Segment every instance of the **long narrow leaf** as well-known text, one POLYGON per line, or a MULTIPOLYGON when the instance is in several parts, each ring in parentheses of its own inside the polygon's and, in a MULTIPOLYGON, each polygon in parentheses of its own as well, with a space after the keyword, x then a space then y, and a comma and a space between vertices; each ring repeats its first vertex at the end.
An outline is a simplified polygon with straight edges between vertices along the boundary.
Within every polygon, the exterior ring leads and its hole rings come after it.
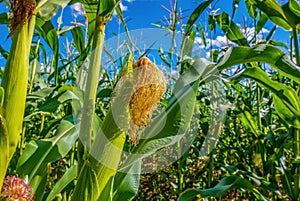
POLYGON ((215 187, 208 189, 201 190, 199 189, 189 189, 182 193, 179 198, 178 201, 191 201, 196 200, 197 196, 206 197, 211 196, 215 197, 221 195, 232 188, 239 188, 246 189, 252 191, 259 200, 266 200, 262 194, 248 181, 238 176, 230 176, 222 179, 215 187))
POLYGON ((75 165, 68 169, 67 171, 60 179, 55 185, 47 197, 46 201, 51 201, 56 198, 54 197, 58 194, 61 193, 64 188, 70 183, 74 180, 77 174, 77 165, 75 165))
POLYGON ((259 68, 255 67, 256 68, 250 68, 245 71, 241 74, 241 77, 245 77, 250 78, 254 80, 263 86, 263 87, 272 91, 274 95, 274 102, 276 110, 281 118, 289 124, 295 127, 300 128, 300 119, 299 104, 300 102, 298 97, 296 91, 291 88, 280 83, 272 80, 266 75, 266 73, 259 68))
POLYGON ((86 164, 84 164, 84 165, 81 169, 81 171, 79 175, 77 183, 75 187, 74 192, 72 196, 72 199, 78 201, 96 201, 98 196, 99 192, 97 177, 95 170, 90 166, 86 164))
POLYGON ((29 179, 31 179, 37 175, 43 176, 47 175, 42 175, 43 169, 46 169, 48 163, 55 161, 62 157, 63 157, 67 154, 74 144, 78 137, 78 126, 69 120, 62 120, 62 121, 53 138, 34 141, 32 141, 28 144, 26 146, 23 154, 20 158, 18 162, 17 169, 18 173, 22 175, 29 175, 29 179))
MULTIPOLYGON (((290 60, 288 55, 284 54, 281 50, 273 46, 263 44, 255 47, 256 48, 244 47, 233 47, 227 50, 221 61, 214 67, 221 71, 229 66, 233 66, 239 64, 254 62, 265 62, 269 64, 274 68, 280 71, 284 75, 290 78, 300 84, 300 67, 295 64, 290 60)), ((211 71, 205 72, 207 73, 211 71)))
POLYGON ((59 8, 63 8, 71 1, 69 0, 40 0, 37 6, 37 9, 41 18, 43 18, 45 20, 50 20, 56 13, 59 8))
POLYGON ((200 16, 204 10, 208 7, 213 0, 207 0, 203 2, 202 2, 193 12, 188 20, 185 31, 185 36, 186 36, 190 35, 193 26, 196 21, 200 16))
POLYGON ((262 0, 256 0, 254 1, 256 6, 265 13, 267 14, 267 15, 273 23, 282 27, 287 30, 289 30, 291 27, 286 16, 284 12, 278 3, 274 0, 260 1, 262 0))
POLYGON ((242 32, 238 26, 232 21, 230 19, 227 13, 225 12, 224 12, 216 16, 215 17, 217 22, 220 27, 224 32, 229 40, 241 46, 249 46, 249 44, 247 40, 244 36, 242 32))
POLYGON ((141 168, 141 163, 137 163, 132 166, 125 171, 127 172, 118 172, 115 177, 114 179, 113 198, 114 201, 125 200, 131 200, 137 193, 139 187, 141 168))
MULTIPOLYGON (((241 75, 242 76, 253 79, 262 85, 266 88, 270 90, 284 101, 290 105, 291 107, 295 108, 296 111, 299 110, 299 99, 295 90, 292 88, 275 81, 271 80, 264 71, 257 67, 253 67, 255 68, 250 68, 243 72, 241 75)), ((300 115, 297 115, 297 117, 300 117, 300 115)))

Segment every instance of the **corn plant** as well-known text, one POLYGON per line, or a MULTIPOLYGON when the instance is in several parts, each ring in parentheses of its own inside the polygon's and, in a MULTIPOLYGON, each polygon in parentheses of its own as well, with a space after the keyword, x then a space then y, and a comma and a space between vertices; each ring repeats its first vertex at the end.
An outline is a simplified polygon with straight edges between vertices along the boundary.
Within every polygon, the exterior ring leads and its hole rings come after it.
MULTIPOLYGON (((173 177, 173 196, 179 200, 194 200, 198 198, 219 199, 229 199, 232 192, 237 192, 237 197, 262 200, 283 198, 285 196, 295 200, 299 197, 299 97, 297 89, 300 81, 299 54, 299 5, 296 0, 291 0, 282 6, 274 0, 262 1, 245 1, 249 15, 255 25, 255 35, 251 40, 247 39, 237 23, 233 19, 237 11, 235 6, 231 17, 227 12, 213 13, 208 16, 208 29, 211 34, 220 29, 231 43, 222 49, 208 48, 210 59, 192 54, 196 36, 200 35, 205 44, 204 24, 197 26, 200 17, 214 1, 208 0, 199 4, 189 17, 185 27, 179 27, 184 37, 180 45, 180 55, 175 55, 175 37, 178 27, 178 4, 175 0, 171 27, 155 25, 172 32, 171 47, 166 55, 160 48, 159 55, 169 69, 173 67, 175 61, 180 74, 173 87, 167 90, 165 77, 153 62, 143 56, 133 61, 136 50, 121 12, 120 1, 111 0, 105 1, 87 0, 59 1, 53 0, 23 1, 11 1, 14 15, 10 27, 12 43, 10 54, 0 50, 3 54, 8 56, 0 92, 1 114, 0 144, 2 152, 0 156, 0 181, 1 185, 7 171, 27 178, 33 189, 36 200, 144 200, 136 196, 140 188, 148 184, 144 181, 140 186, 143 161, 155 155, 157 151, 175 144, 179 147, 184 145, 183 141, 189 130, 199 131, 191 148, 194 157, 188 152, 167 170, 176 172, 175 176, 162 173, 158 178, 173 177), (114 11, 116 11, 128 37, 126 53, 120 60, 111 59, 122 69, 118 76, 110 77, 101 61, 104 45, 106 24, 109 23, 114 11), (61 27, 62 16, 58 20, 57 27, 51 19, 60 7, 62 15, 64 7, 79 1, 85 7, 87 20, 86 39, 84 29, 76 26, 61 27), (208 129, 208 117, 215 118, 213 107, 209 106, 206 91, 211 81, 214 90, 225 93, 235 107, 228 109, 224 126, 221 122, 222 115, 215 119, 216 124, 212 123, 212 129, 208 129), (281 50, 285 45, 271 39, 278 26, 291 32, 290 56, 281 50), (212 135, 222 133, 218 144, 205 159, 199 159, 202 144, 209 140, 212 135), (77 52, 64 59, 60 45, 62 36, 68 41, 67 31, 73 36, 72 46, 77 52), (260 41, 256 36, 265 25, 268 19, 273 23, 274 27, 264 41, 260 41), (199 126, 192 124, 195 109, 200 110, 199 126), (152 115, 153 107, 159 103, 162 107, 162 112, 152 115), (188 164, 190 159, 202 168, 189 170, 188 164), (226 71, 238 65, 241 67, 236 73, 227 75, 226 71), (45 49, 47 45, 52 53, 48 61, 45 49), (260 111, 267 108, 267 115, 263 117, 260 111), (44 72, 39 71, 38 65, 45 65, 44 72), (216 77, 222 77, 222 82, 215 82, 216 77), (277 195, 278 189, 282 190, 283 195, 277 195), (26 97, 27 83, 30 88, 26 97), (35 36, 31 49, 33 32, 35 36), (277 174, 276 167, 282 171, 277 174), (294 155, 288 155, 292 149, 294 155), (139 139, 142 130, 143 138, 139 139), (291 162, 287 169, 287 161, 291 162)), ((170 197, 162 195, 160 199, 170 199, 170 197)), ((232 1, 237 5, 241 1, 232 1)))
POLYGON ((31 46, 31 41, 35 24, 36 2, 34 1, 11 1, 11 8, 13 13, 13 17, 10 24, 10 35, 12 38, 12 44, 9 56, 6 64, 5 71, 3 76, 1 92, 2 92, 1 109, 1 131, 0 135, 1 139, 1 149, 3 150, 3 154, 1 154, 0 183, 0 188, 1 187, 10 160, 15 152, 22 128, 23 116, 24 112, 26 95, 29 59, 28 58, 31 46))
MULTIPOLYGON (((267 163, 266 153, 264 150, 265 145, 259 139, 263 137, 260 133, 266 133, 262 127, 260 112, 260 87, 272 92, 276 110, 278 114, 287 124, 287 129, 290 126, 294 127, 293 132, 295 141, 298 137, 297 126, 298 97, 297 92, 289 86, 275 82, 269 78, 263 70, 261 65, 252 61, 267 62, 274 68, 278 69, 281 73, 297 83, 298 77, 293 75, 298 74, 299 66, 297 66, 298 49, 297 28, 299 21, 299 17, 295 11, 299 6, 295 1, 290 1, 282 6, 274 1, 259 2, 261 1, 245 1, 250 15, 254 20, 257 16, 257 7, 262 11, 257 27, 256 34, 266 22, 265 14, 277 25, 283 28, 291 31, 291 38, 294 38, 294 50, 289 59, 289 57, 278 50, 266 50, 273 47, 264 46, 261 50, 263 49, 262 57, 257 60, 254 52, 245 57, 242 56, 244 51, 249 48, 250 44, 243 35, 241 31, 235 23, 231 21, 228 14, 224 12, 218 15, 214 15, 210 16, 211 22, 218 24, 221 30, 223 30, 230 41, 244 47, 236 52, 233 50, 238 48, 231 48, 222 56, 217 65, 223 65, 227 63, 226 61, 230 62, 230 65, 234 65, 234 62, 240 60, 241 63, 244 63, 246 70, 240 74, 239 78, 251 78, 260 84, 257 87, 257 113, 258 117, 254 118, 247 110, 242 112, 240 107, 238 112, 243 114, 239 117, 243 125, 250 129, 258 139, 257 150, 262 150, 257 152, 262 161, 262 166, 267 163), (292 105, 285 104, 282 95, 279 91, 286 91, 286 98, 296 99, 288 103, 292 105), (286 108, 289 108, 296 113, 287 112, 286 108), (296 65, 291 61, 295 57, 296 65), (265 60, 272 57, 274 60, 265 60), (277 59, 274 58, 277 53, 277 59)), ((266 199, 266 197, 258 192, 252 185, 247 185, 245 180, 243 184, 238 181, 240 178, 233 179, 233 175, 232 178, 228 177, 224 178, 218 185, 211 189, 203 190, 188 190, 182 194, 179 200, 194 199, 196 195, 207 196, 216 195, 216 192, 225 193, 221 189, 223 183, 232 189, 232 185, 252 190, 258 199, 266 199)), ((285 193, 293 199, 298 199, 298 187, 297 166, 295 166, 295 174, 294 187, 292 187, 292 179, 288 170, 284 168, 281 177, 285 193)), ((266 38, 269 43, 272 33, 266 38)), ((295 158, 298 152, 294 147, 295 158)), ((260 47, 255 44, 256 46, 253 50, 260 47)), ((256 43, 256 37, 253 42, 256 43)), ((275 41, 270 43, 276 44, 275 41)))
POLYGON ((3 149, 3 153, 1 156, 0 187, 2 186, 2 182, 6 172, 6 170, 12 157, 15 152, 18 142, 20 133, 22 132, 22 127, 26 96, 28 75, 29 57, 31 47, 31 43, 34 30, 36 17, 37 13, 47 7, 52 7, 52 10, 42 13, 51 16, 58 7, 53 7, 53 2, 49 1, 44 1, 36 3, 35 0, 31 1, 10 1, 10 5, 13 16, 10 23, 10 36, 12 39, 11 49, 8 57, 2 82, 1 121, 1 145, 3 149))

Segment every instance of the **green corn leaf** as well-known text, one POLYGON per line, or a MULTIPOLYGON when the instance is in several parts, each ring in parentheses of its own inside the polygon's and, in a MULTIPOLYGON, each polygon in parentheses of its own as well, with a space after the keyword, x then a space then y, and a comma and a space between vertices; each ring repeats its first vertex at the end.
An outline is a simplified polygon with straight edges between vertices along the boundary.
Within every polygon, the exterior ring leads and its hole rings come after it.
POLYGON ((135 196, 137 192, 139 187, 141 168, 141 163, 137 163, 135 164, 124 171, 120 172, 117 172, 115 176, 110 179, 105 188, 98 199, 98 201, 107 200, 115 201, 124 200, 132 200, 135 196))
POLYGON ((141 169, 141 160, 139 163, 135 163, 134 165, 127 169, 125 173, 121 172, 118 172, 114 178, 113 195, 113 201, 126 200, 132 200, 135 195, 137 194, 139 186, 141 169))
POLYGON ((276 110, 281 118, 289 124, 297 128, 299 128, 300 124, 300 119, 299 104, 300 102, 296 92, 290 87, 284 85, 278 82, 271 80, 264 71, 259 68, 249 68, 241 74, 241 77, 245 77, 250 78, 254 80, 263 86, 263 87, 272 91, 274 95, 274 103, 276 110))
POLYGON ((82 28, 78 26, 64 26, 62 27, 57 31, 58 35, 62 36, 67 37, 66 32, 73 30, 75 28, 82 28))
POLYGON ((36 29, 38 34, 43 37, 43 38, 47 43, 53 51, 57 48, 58 40, 58 36, 55 28, 51 21, 47 21, 42 19, 43 18, 37 17, 36 24, 36 29))
MULTIPOLYGON (((64 87, 62 87, 58 90, 58 94, 53 97, 48 97, 45 102, 42 103, 44 104, 39 105, 37 109, 39 113, 40 112, 47 112, 52 113, 58 110, 58 109, 60 105, 69 101, 73 101, 71 103, 73 104, 75 100, 78 101, 82 101, 82 98, 80 92, 73 87, 69 88, 66 84, 64 87)), ((47 93, 52 91, 53 90, 46 91, 48 90, 42 91, 47 94, 47 93)), ((79 108, 73 108, 73 110, 79 110, 79 108)), ((33 96, 28 96, 31 97, 33 96)))
POLYGON ((38 17, 36 21, 36 28, 38 35, 42 36, 44 40, 45 40, 52 50, 53 52, 53 56, 52 60, 54 71, 48 78, 49 82, 53 77, 54 79, 56 84, 58 84, 59 70, 58 63, 59 65, 58 59, 59 61, 59 48, 58 33, 56 27, 55 29, 51 21, 46 21, 44 20, 40 17, 38 17))
POLYGON ((7 59, 9 55, 9 53, 4 49, 3 48, 0 44, 0 52, 5 59, 7 59))
POLYGON ((35 194, 35 200, 38 201, 42 200, 47 182, 47 178, 48 174, 47 169, 47 164, 58 160, 66 155, 72 147, 77 139, 78 135, 78 125, 74 125, 71 118, 68 120, 62 120, 62 121, 56 132, 57 136, 50 139, 45 139, 41 140, 33 141, 26 145, 25 149, 22 155, 19 159, 17 166, 17 172, 21 175, 29 175, 29 181, 32 187, 35 194))
MULTIPOLYGON (((191 52, 194 45, 194 40, 196 35, 196 31, 192 29, 197 20, 200 16, 210 4, 213 0, 207 0, 198 5, 190 16, 186 25, 186 27, 184 35, 185 36, 182 41, 181 46, 181 53, 182 57, 187 56, 191 56, 191 52)), ((181 69, 181 75, 187 68, 186 66, 183 62, 181 69)))
POLYGON ((216 30, 216 21, 213 15, 209 15, 208 18, 208 24, 210 31, 212 31, 216 30))
POLYGON ((232 21, 230 19, 227 13, 225 12, 215 16, 216 21, 221 29, 223 30, 229 40, 241 46, 249 46, 249 44, 247 40, 244 36, 242 32, 238 26, 232 21))
POLYGON ((40 90, 32 92, 31 94, 27 94, 27 101, 31 101, 44 100, 53 92, 55 88, 51 87, 47 87, 49 88, 44 88, 40 90))
MULTIPOLYGON (((184 37, 182 43, 181 49, 181 53, 182 57, 190 58, 192 53, 193 48, 195 44, 195 42, 196 30, 192 30, 192 31, 189 36, 184 37)), ((190 66, 190 62, 188 58, 187 60, 183 60, 181 63, 180 74, 181 74, 186 71, 189 67, 190 66)))
POLYGON ((171 65, 169 60, 167 59, 166 55, 163 50, 162 48, 159 48, 158 52, 159 50, 159 57, 161 58, 165 65, 169 66, 167 67, 171 69, 172 65, 171 65))
POLYGON ((7 12, 5 13, 1 13, 0 16, 0 24, 9 24, 9 13, 7 12))
POLYGON ((296 128, 300 129, 300 117, 296 115, 300 115, 300 113, 294 113, 293 110, 290 110, 289 107, 287 107, 286 103, 279 97, 275 95, 274 94, 273 98, 275 110, 276 110, 280 118, 288 124, 291 125, 296 128))
POLYGON ((244 127, 251 131, 257 138, 259 135, 259 129, 257 127, 257 120, 255 119, 254 118, 251 114, 249 110, 244 108, 242 110, 240 107, 239 111, 241 111, 238 115, 238 117, 241 121, 244 127))
POLYGON ((289 0, 288 5, 290 9, 296 16, 300 17, 300 9, 299 0, 298 2, 295 0, 289 0))
POLYGON ((278 3, 274 0, 260 1, 262 0, 254 0, 256 6, 265 13, 272 22, 279 26, 287 30, 291 29, 291 27, 286 16, 284 12, 278 3))
POLYGON ((214 197, 219 196, 223 194, 232 188, 240 188, 249 190, 254 193, 255 196, 260 200, 266 200, 265 198, 249 181, 238 176, 230 176, 223 178, 215 187, 208 189, 189 189, 180 194, 180 196, 177 201, 192 201, 196 200, 198 196, 203 197, 214 197))
POLYGON ((41 0, 37 2, 37 9, 40 17, 46 21, 50 20, 56 13, 57 12, 59 8, 63 8, 69 4, 70 0, 41 0))
POLYGON ((253 1, 251 0, 247 0, 245 1, 248 12, 249 15, 254 19, 255 19, 257 14, 256 9, 256 7, 253 1))
POLYGON ((110 177, 110 178, 105 187, 102 191, 102 194, 101 192, 99 199, 98 197, 97 201, 107 200, 108 201, 112 201, 112 195, 113 191, 112 193, 113 187, 113 181, 114 177, 110 177))
POLYGON ((62 121, 57 130, 53 138, 33 141, 27 144, 23 153, 18 162, 17 167, 17 172, 22 175, 29 175, 29 180, 33 179, 35 176, 46 177, 43 173, 44 170, 47 169, 47 164, 55 161, 65 156, 69 152, 76 141, 78 137, 78 124, 74 124, 72 117, 68 117, 71 119, 66 119, 62 121))
POLYGON ((282 84, 278 82, 271 80, 264 71, 259 68, 255 67, 254 68, 250 68, 244 71, 240 76, 250 78, 256 81, 264 87, 270 90, 283 101, 287 104, 288 104, 290 109, 294 107, 296 117, 300 117, 300 112, 296 112, 299 110, 299 104, 300 102, 296 92, 294 89, 288 86, 282 84))
POLYGON ((286 44, 282 42, 271 40, 270 39, 269 44, 270 44, 274 46, 282 47, 286 49, 287 51, 288 49, 288 48, 287 44, 286 44))
POLYGON ((187 36, 190 35, 191 31, 192 33, 192 28, 194 25, 196 21, 200 16, 204 10, 208 7, 213 0, 207 0, 203 2, 198 6, 197 7, 190 16, 186 25, 185 34, 183 35, 187 36))
POLYGON ((121 0, 114 1, 114 0, 99 1, 95 0, 73 0, 69 3, 72 4, 76 2, 79 2, 83 4, 85 9, 88 20, 88 32, 89 38, 92 38, 94 32, 96 27, 96 18, 97 14, 103 18, 105 18, 105 21, 108 22, 112 15, 114 10, 118 5, 121 1, 121 0))
POLYGON ((111 17, 115 8, 118 6, 121 1, 122 0, 107 0, 105 1, 101 1, 99 2, 98 13, 97 12, 98 16, 100 16, 106 18, 106 20, 109 20, 111 17))
POLYGON ((284 75, 300 84, 300 68, 290 60, 288 55, 284 54, 282 51, 275 47, 268 45, 262 44, 253 48, 247 47, 235 47, 229 48, 219 63, 214 67, 221 71, 229 66, 233 66, 239 64, 254 62, 265 62, 269 64, 274 68, 280 71, 284 75))
POLYGON ((0 112, 2 109, 4 99, 4 95, 5 95, 3 87, 0 86, 0 112))
MULTIPOLYGON (((47 184, 47 176, 43 176, 37 175, 30 181, 30 184, 32 188, 34 195, 34 197, 35 201, 42 201, 44 195, 44 191, 47 184)), ((47 175, 47 168, 46 168, 42 170, 41 175, 47 175)))
POLYGON ((286 17, 288 21, 288 22, 292 28, 296 28, 300 23, 300 19, 299 10, 298 11, 294 12, 294 11, 297 7, 299 9, 300 5, 298 4, 292 4, 288 2, 289 3, 287 3, 282 6, 282 10, 283 10, 286 17), (292 5, 294 6, 291 6, 292 5))
POLYGON ((50 201, 54 200, 56 195, 62 192, 65 187, 69 184, 76 178, 77 172, 77 165, 74 165, 69 169, 67 171, 60 179, 55 185, 47 197, 46 201, 50 201))
POLYGON ((273 36, 275 32, 277 29, 277 25, 275 25, 271 30, 267 36, 266 39, 266 41, 270 41, 270 40, 273 36))
POLYGON ((83 167, 82 167, 75 187, 74 192, 72 196, 72 200, 81 201, 95 201, 98 199, 99 191, 97 177, 97 175, 95 171, 91 166, 86 163, 85 163, 83 167))
POLYGON ((75 28, 71 29, 72 37, 74 41, 74 45, 77 50, 79 54, 82 54, 83 50, 84 52, 85 46, 85 41, 83 31, 83 29, 79 27, 73 27, 75 28))
MULTIPOLYGON (((7 129, 6 122, 2 115, 0 115, 0 147, 1 151, 0 158, 0 178, 4 178, 6 174, 6 172, 9 162, 9 142, 7 129)), ((2 182, 0 182, 0 187, 2 190, 2 182)))
POLYGON ((294 192, 292 184, 293 178, 291 170, 287 168, 285 162, 280 160, 280 169, 281 173, 280 177, 283 185, 284 190, 291 199, 295 200, 294 192))
POLYGON ((202 26, 201 24, 199 30, 200 36, 205 47, 207 46, 206 39, 205 31, 204 30, 202 26))
POLYGON ((112 89, 111 89, 106 88, 101 90, 97 93, 97 97, 100 98, 111 97, 112 93, 113 93, 112 89))
POLYGON ((263 28, 265 27, 265 23, 266 24, 268 20, 268 16, 264 13, 263 12, 259 12, 258 19, 256 26, 256 34, 260 32, 262 29, 263 28))

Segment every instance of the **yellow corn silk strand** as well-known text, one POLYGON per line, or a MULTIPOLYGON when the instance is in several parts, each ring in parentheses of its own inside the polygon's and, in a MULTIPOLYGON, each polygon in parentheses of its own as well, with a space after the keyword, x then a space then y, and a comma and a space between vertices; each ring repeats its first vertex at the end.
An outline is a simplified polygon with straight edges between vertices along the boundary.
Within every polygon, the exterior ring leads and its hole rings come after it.
POLYGON ((133 64, 132 66, 133 58, 133 52, 131 52, 129 58, 128 63, 127 72, 131 73, 133 70, 133 64))
POLYGON ((143 130, 149 125, 152 115, 153 110, 159 102, 166 90, 166 79, 164 75, 157 66, 153 63, 146 57, 142 57, 131 66, 132 53, 131 53, 126 74, 122 79, 126 78, 125 79, 131 83, 132 90, 131 91, 129 101, 129 108, 130 122, 128 131, 130 139, 133 145, 137 145, 139 137, 138 132, 143 130))

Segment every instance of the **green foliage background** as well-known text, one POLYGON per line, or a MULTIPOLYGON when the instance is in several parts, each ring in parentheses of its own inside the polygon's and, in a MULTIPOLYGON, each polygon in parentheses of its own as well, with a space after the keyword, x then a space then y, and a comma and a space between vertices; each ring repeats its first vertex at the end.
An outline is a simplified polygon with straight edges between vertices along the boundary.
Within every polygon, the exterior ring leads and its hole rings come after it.
MULTIPOLYGON (((255 31, 254 37, 248 40, 239 25, 233 20, 237 10, 232 13, 222 12, 205 14, 214 0, 204 1, 197 6, 187 20, 184 27, 179 27, 178 10, 174 10, 171 26, 155 25, 170 32, 173 40, 180 29, 184 37, 180 49, 181 55, 174 56, 174 46, 166 50, 157 50, 166 67, 172 68, 175 62, 180 75, 173 88, 169 89, 159 104, 167 113, 166 124, 157 136, 140 141, 136 146, 132 145, 122 129, 118 128, 112 117, 111 110, 113 93, 119 78, 116 73, 112 78, 101 61, 105 27, 115 9, 128 35, 128 48, 119 62, 115 62, 117 70, 124 69, 132 64, 132 55, 135 50, 118 1, 71 0, 41 0, 37 1, 34 37, 31 45, 28 66, 27 92, 24 117, 21 122, 23 126, 20 136, 11 137, 10 130, 6 131, 5 121, 13 121, 1 113, 0 123, 0 146, 8 152, 7 138, 17 141, 17 147, 6 169, 2 167, 0 175, 17 175, 28 179, 34 190, 36 201, 45 200, 175 200, 181 201, 202 199, 215 200, 298 200, 300 192, 300 103, 299 99, 300 67, 299 40, 300 28, 300 4, 295 0, 290 0, 283 5, 274 0, 244 0, 247 6, 249 18, 254 23, 255 31), (106 131, 108 139, 117 146, 132 153, 146 153, 150 155, 160 149, 168 146, 179 136, 178 132, 187 133, 192 129, 197 131, 193 142, 186 153, 178 160, 168 167, 155 173, 139 174, 127 174, 111 170, 98 162, 87 151, 78 137, 84 132, 89 132, 88 140, 92 141, 92 131, 96 130, 96 124, 106 131), (88 21, 87 27, 74 26, 62 28, 60 23, 54 24, 51 20, 58 10, 78 1, 84 5, 88 21), (212 122, 216 123, 215 134, 220 137, 215 148, 205 157, 201 157, 201 147, 211 132, 209 127, 212 122), (221 48, 210 46, 206 40, 204 29, 212 35, 221 30, 228 40, 228 45, 221 48), (215 94, 223 94, 229 106, 215 122, 216 111, 213 106, 212 90, 215 94), (197 36, 202 37, 203 45, 209 50, 209 59, 191 54, 197 36), (74 48, 73 53, 63 57, 59 37, 65 37, 71 33, 71 41, 68 48, 74 48), (276 29, 284 29, 290 33, 290 43, 287 44, 273 40, 276 29), (274 27, 267 36, 258 41, 257 35, 265 27, 267 22, 271 22, 274 27), (87 74, 82 69, 87 59, 90 61, 87 83, 83 80, 87 74), (201 15, 207 15, 206 23, 198 19, 201 15), (47 56, 46 46, 51 47, 51 57, 47 56), (189 123, 196 117, 198 126, 189 123), (87 113, 89 107, 88 103, 94 107, 91 113, 87 113), (199 111, 199 116, 193 117, 194 110, 199 111), (179 107, 184 107, 185 111, 179 111, 179 107), (86 85, 90 90, 83 91, 86 85), (82 123, 81 114, 86 123, 82 123)), ((124 169, 141 172, 141 161, 129 157, 122 165, 124 169)), ((0 91, 1 109, 5 111, 6 85, 5 73, 1 72, 2 87, 0 91)), ((150 135, 163 117, 159 113, 146 130, 150 135)), ((108 155, 118 162, 122 155, 103 150, 102 155, 105 160, 109 160, 108 155)), ((10 53, 0 48, 1 55, 9 61, 16 46, 12 46, 10 53)), ((8 13, 1 13, 0 23, 9 24, 10 19, 8 13)), ((0 153, 0 162, 9 160, 5 151, 0 153)), ((239 0, 232 0, 231 3, 238 9, 239 0)), ((8 5, 8 1, 0 1, 8 5)))

